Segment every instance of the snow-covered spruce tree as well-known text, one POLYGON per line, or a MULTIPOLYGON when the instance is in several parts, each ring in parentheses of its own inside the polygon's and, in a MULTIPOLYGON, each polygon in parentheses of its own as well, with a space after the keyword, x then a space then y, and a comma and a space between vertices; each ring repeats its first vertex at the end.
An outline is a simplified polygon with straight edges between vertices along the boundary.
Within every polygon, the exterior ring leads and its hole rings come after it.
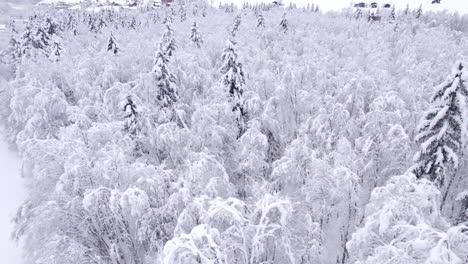
POLYGON ((162 38, 161 44, 163 52, 169 57, 171 57, 176 49, 177 47, 176 41, 174 37, 174 33, 170 23, 169 23, 167 24, 166 25, 166 30, 163 35, 162 38))
POLYGON ((163 50, 162 44, 160 48, 156 53, 154 60, 152 72, 155 74, 156 82, 158 89, 157 99, 162 107, 172 107, 179 98, 175 78, 175 76, 169 71, 168 64, 169 61, 166 54, 163 50))
POLYGON ((54 38, 54 40, 52 46, 52 56, 56 62, 57 61, 60 59, 60 58, 62 50, 62 46, 58 38, 54 38))
MULTIPOLYGON (((77 17, 69 13, 66 19, 66 21, 64 25, 64 27, 66 30, 74 32, 76 29, 78 23, 77 18, 77 17)), ((74 35, 76 35, 75 33, 74 35)))
POLYGON ((262 13, 259 13, 257 17, 257 28, 265 28, 265 21, 264 17, 262 13))
POLYGON ((191 34, 190 39, 198 48, 200 48, 203 41, 202 37, 198 28, 198 26, 196 22, 193 22, 191 30, 191 34))
POLYGON ((281 32, 282 31, 284 32, 282 33, 287 33, 288 29, 288 21, 286 17, 286 13, 283 13, 282 19, 280 23, 281 32))
POLYGON ((240 14, 236 16, 234 22, 232 26, 231 33, 231 34, 234 38, 239 30, 240 24, 241 26, 241 20, 242 22, 241 18, 242 18, 240 14))
POLYGON ((108 26, 107 25, 107 24, 101 14, 97 18, 95 14, 91 15, 89 22, 89 30, 92 32, 96 33, 100 33, 103 28, 108 26))
POLYGON ((38 21, 39 19, 36 15, 35 17, 30 18, 21 37, 20 43, 21 51, 22 56, 34 56, 38 53, 42 54, 48 57, 50 53, 51 43, 51 37, 38 21))
POLYGON ((413 166, 413 170, 418 178, 427 177, 439 186, 444 185, 445 180, 452 168, 448 166, 451 165, 457 169, 458 163, 458 155, 463 149, 465 145, 466 131, 467 121, 465 101, 468 91, 468 70, 462 62, 458 61, 455 65, 450 76, 446 80, 435 89, 435 93, 432 98, 433 108, 426 112, 418 128, 419 132, 415 139, 420 146, 420 151, 417 152, 414 158, 417 164, 413 166))
POLYGON ((183 5, 181 4, 179 8, 180 21, 182 22, 186 20, 187 14, 187 13, 183 5))
POLYGON ((461 209, 459 214, 456 220, 459 223, 463 223, 468 224, 468 191, 466 190, 464 190, 464 191, 458 194, 456 198, 456 200, 460 202, 461 204, 461 209))
POLYGON ((416 16, 414 16, 418 19, 421 17, 422 13, 422 5, 420 5, 417 10, 416 12, 416 16))
POLYGON ((111 34, 109 38, 107 47, 107 51, 111 51, 115 54, 117 54, 119 49, 118 48, 114 37, 112 33, 111 34))
POLYGON ((207 8, 205 5, 202 9, 202 17, 206 17, 207 15, 207 8))
POLYGON ((239 130, 238 137, 242 136, 246 129, 246 114, 244 110, 243 91, 243 86, 245 83, 245 77, 243 72, 242 65, 238 60, 237 49, 234 40, 228 39, 222 55, 223 64, 220 70, 221 74, 223 75, 222 78, 224 84, 228 89, 229 94, 232 105, 232 110, 235 114, 238 127, 239 130))
POLYGON ((131 95, 127 96, 123 111, 124 111, 124 130, 132 137, 136 136, 138 131, 138 121, 137 119, 138 115, 137 108, 133 100, 131 95))
POLYGON ((392 24, 396 19, 396 10, 394 5, 393 5, 389 16, 389 20, 392 24))
POLYGON ((12 34, 16 34, 20 33, 18 32, 16 24, 14 20, 10 21, 7 25, 7 27, 12 34))
POLYGON ((198 12, 198 7, 196 6, 194 6, 192 10, 192 15, 194 16, 198 16, 199 10, 198 12))
POLYGON ((22 54, 21 51, 21 47, 20 42, 16 40, 16 38, 12 36, 9 41, 7 48, 0 53, 0 61, 7 64, 13 64, 18 63, 21 59, 22 54))
POLYGON ((52 35, 57 35, 60 29, 60 27, 56 22, 49 18, 46 18, 44 21, 44 29, 46 30, 47 34, 52 35))
POLYGON ((399 22, 397 21, 394 25, 393 30, 394 32, 398 32, 399 30, 399 22))
POLYGON ((137 29, 138 25, 138 23, 135 17, 132 17, 130 22, 129 24, 129 28, 131 29, 135 29, 133 30, 137 29))
POLYGON ((121 104, 124 115, 124 123, 123 130, 129 137, 133 142, 134 146, 133 151, 134 156, 139 156, 149 153, 147 146, 147 129, 149 125, 146 118, 139 112, 138 106, 143 104, 141 102, 135 95, 128 95, 125 99, 121 104))
POLYGON ((361 8, 357 8, 354 15, 355 19, 357 20, 362 18, 362 10, 361 8))

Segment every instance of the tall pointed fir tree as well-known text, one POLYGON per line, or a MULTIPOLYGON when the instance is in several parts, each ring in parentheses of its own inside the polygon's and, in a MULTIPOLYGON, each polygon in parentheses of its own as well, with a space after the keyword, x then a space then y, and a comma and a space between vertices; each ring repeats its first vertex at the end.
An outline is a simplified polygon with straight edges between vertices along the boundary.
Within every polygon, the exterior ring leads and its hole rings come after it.
POLYGON ((420 149, 416 154, 414 158, 417 163, 412 169, 418 178, 427 177, 439 186, 443 186, 446 177, 446 173, 450 171, 449 165, 453 165, 455 169, 458 165, 458 155, 464 147, 465 143, 467 120, 466 113, 465 98, 468 94, 468 70, 463 63, 459 61, 455 65, 450 76, 441 84, 437 87, 431 101, 435 106, 426 112, 418 128, 419 132, 414 140, 420 145, 420 149))
POLYGON ((160 48, 156 53, 154 61, 152 70, 155 74, 156 82, 158 89, 157 99, 162 107, 173 107, 174 103, 178 101, 178 94, 175 77, 169 70, 168 65, 169 61, 166 54, 163 50, 163 44, 160 48))
POLYGON ((191 34, 190 39, 198 48, 200 48, 203 41, 202 37, 198 28, 198 26, 196 22, 193 22, 191 30, 191 34))
POLYGON ((115 54, 117 54, 119 49, 118 48, 114 37, 112 33, 111 34, 109 40, 108 39, 107 51, 111 51, 115 54))
POLYGON ((391 23, 395 22, 396 18, 396 10, 394 5, 393 4, 389 17, 390 24, 391 23))
POLYGON ((131 96, 127 96, 126 101, 124 107, 124 129, 133 139, 137 134, 138 128, 137 119, 138 115, 137 108, 131 96))
POLYGON ((185 9, 183 5, 180 5, 179 9, 180 21, 182 22, 186 20, 186 18, 187 14, 185 9))
POLYGON ((235 114, 238 127, 239 131, 238 138, 245 132, 246 128, 246 114, 244 110, 243 91, 243 86, 245 83, 245 77, 243 72, 242 65, 238 60, 237 50, 235 46, 236 43, 232 40, 228 39, 224 50, 222 56, 223 63, 220 71, 222 75, 222 79, 224 84, 228 89, 229 94, 231 101, 233 105, 232 110, 235 114))
POLYGON ((54 38, 54 40, 52 46, 52 57, 53 57, 55 61, 59 61, 62 53, 62 46, 58 38, 54 38))
POLYGON ((0 53, 0 62, 2 62, 8 64, 14 64, 20 61, 22 55, 20 42, 18 41, 12 36, 6 49, 1 52, 0 53))
POLYGON ((128 95, 123 103, 124 121, 124 131, 134 143, 133 155, 139 156, 145 153, 148 154, 148 152, 145 146, 145 120, 139 111, 137 104, 139 104, 138 98, 133 97, 132 95, 128 95))
POLYGON ((163 51, 167 56, 171 57, 176 49, 177 47, 176 41, 174 37, 174 33, 170 23, 166 24, 166 30, 163 35, 162 38, 161 44, 163 49, 163 51))
POLYGON ((259 13, 257 17, 257 28, 265 28, 265 21, 264 17, 262 13, 259 13))
POLYGON ((35 55, 31 53, 38 52, 48 57, 50 53, 51 45, 51 36, 47 32, 47 31, 39 22, 39 18, 36 16, 30 18, 21 37, 20 44, 21 54, 27 56, 35 55))
POLYGON ((47 34, 52 35, 57 35, 60 29, 60 26, 55 22, 51 19, 50 18, 46 18, 44 21, 44 26, 43 26, 47 33, 47 34))
POLYGON ((234 38, 239 30, 241 23, 241 16, 240 14, 236 16, 232 27, 231 34, 234 38))
POLYGON ((287 33, 288 29, 288 21, 286 17, 286 13, 283 13, 282 19, 280 23, 281 32, 282 31, 284 32, 282 33, 287 33))
POLYGON ((456 200, 458 200, 461 204, 461 208, 458 216, 456 220, 456 223, 464 223, 468 224, 468 190, 465 190, 457 195, 456 200))
POLYGON ((420 5, 417 10, 416 13, 416 18, 419 19, 421 17, 422 13, 422 5, 420 5))
POLYGON ((357 8, 354 15, 355 19, 358 20, 362 18, 362 10, 361 8, 357 8))
POLYGON ((7 27, 13 35, 14 34, 18 34, 19 32, 18 33, 17 28, 14 20, 13 20, 9 22, 7 26, 7 27))

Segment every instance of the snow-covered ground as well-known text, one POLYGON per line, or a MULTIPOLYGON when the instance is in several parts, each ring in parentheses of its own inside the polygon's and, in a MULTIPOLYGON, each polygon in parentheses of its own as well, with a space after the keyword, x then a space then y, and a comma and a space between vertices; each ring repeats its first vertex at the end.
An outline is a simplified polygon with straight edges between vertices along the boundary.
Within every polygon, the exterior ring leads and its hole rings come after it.
POLYGON ((21 263, 20 258, 20 252, 13 241, 11 240, 12 224, 11 220, 16 210, 22 201, 24 194, 22 183, 20 176, 20 160, 8 147, 2 137, 0 140, 0 263, 9 264, 16 264, 21 263))

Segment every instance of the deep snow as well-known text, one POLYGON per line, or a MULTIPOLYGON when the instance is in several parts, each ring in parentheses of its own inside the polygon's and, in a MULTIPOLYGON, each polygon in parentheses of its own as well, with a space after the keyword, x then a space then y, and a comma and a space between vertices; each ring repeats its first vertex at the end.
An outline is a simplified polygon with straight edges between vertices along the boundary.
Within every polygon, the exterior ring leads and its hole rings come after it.
POLYGON ((13 227, 11 221, 24 196, 23 184, 20 175, 21 164, 19 158, 14 152, 10 150, 7 144, 1 136, 0 141, 0 253, 0 263, 5 264, 14 264, 21 263, 20 258, 20 252, 15 242, 11 240, 11 235, 13 227))

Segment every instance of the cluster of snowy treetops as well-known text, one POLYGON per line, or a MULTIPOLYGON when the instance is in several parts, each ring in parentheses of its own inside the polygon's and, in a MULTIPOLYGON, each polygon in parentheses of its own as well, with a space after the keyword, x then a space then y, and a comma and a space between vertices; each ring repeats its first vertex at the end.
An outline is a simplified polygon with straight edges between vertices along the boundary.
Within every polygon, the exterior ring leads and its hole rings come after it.
POLYGON ((2 50, 1 62, 9 66, 0 79, 1 116, 10 142, 16 146, 23 160, 22 173, 27 182, 28 198, 17 212, 14 238, 21 242, 26 263, 46 264, 327 264, 342 263, 459 264, 468 262, 468 166, 466 157, 468 76, 468 18, 455 15, 393 10, 377 21, 352 10, 323 14, 315 7, 285 9, 266 5, 214 8, 202 2, 158 8, 94 12, 54 10, 34 15, 23 24, 10 24, 11 40, 2 50))

